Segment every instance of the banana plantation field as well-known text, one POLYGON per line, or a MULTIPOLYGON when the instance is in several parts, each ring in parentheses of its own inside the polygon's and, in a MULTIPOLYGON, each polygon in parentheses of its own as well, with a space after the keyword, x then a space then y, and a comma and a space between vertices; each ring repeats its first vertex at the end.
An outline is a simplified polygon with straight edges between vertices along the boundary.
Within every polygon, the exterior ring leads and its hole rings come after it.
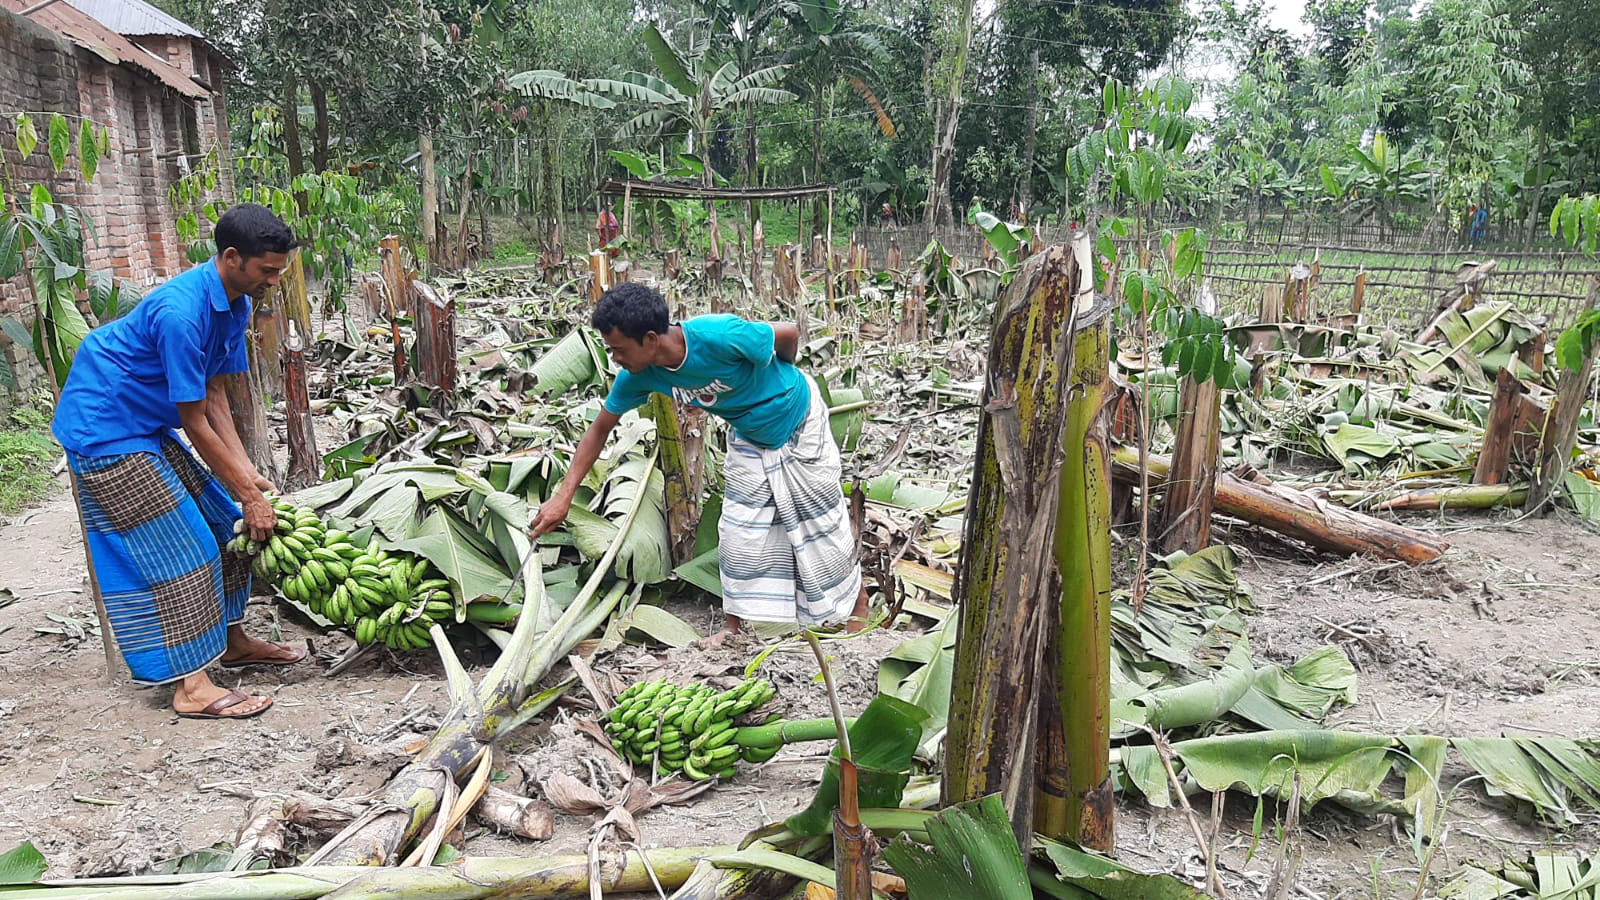
MULTIPOLYGON (((1086 239, 1027 258, 1026 234, 984 220, 995 253, 965 264, 935 246, 903 269, 809 268, 785 247, 768 273, 743 258, 708 275, 656 257, 594 273, 654 284, 683 316, 712 311, 800 324, 799 365, 816 379, 836 442, 873 612, 861 634, 760 624, 709 648, 695 644, 722 627, 717 556, 725 426, 662 398, 623 418, 562 527, 530 543, 527 525, 564 476, 617 371, 589 321, 589 285, 534 266, 411 279, 398 267, 359 282, 347 307, 317 314, 303 355, 311 440, 322 449, 297 490, 278 497, 275 535, 228 545, 256 570, 246 626, 271 639, 309 644, 301 665, 227 670, 217 683, 276 700, 263 716, 239 722, 177 719, 169 690, 108 681, 72 496, 66 485, 1 526, 0 850, 0 881, 15 898, 429 896, 826 897, 861 859, 875 871, 861 897, 1593 898, 1600 878, 1600 604, 1593 589, 1600 560, 1600 431, 1587 414, 1571 414, 1570 444, 1550 469, 1546 419, 1590 395, 1588 356, 1512 300, 1442 286, 1425 330, 1399 335, 1344 311, 1344 296, 1279 293, 1277 309, 1216 317, 1207 285, 1164 293, 1086 239), (1017 844, 1014 793, 952 794, 953 766, 983 740, 980 698, 1027 681, 1020 669, 973 681, 969 644, 982 616, 1033 585, 978 571, 982 551, 1044 521, 1061 523, 1034 547, 1064 547, 1081 533, 1107 575, 1105 693, 1088 692, 1105 741, 1107 833, 1046 834, 1047 798, 1017 844), (1043 442, 1044 465, 1013 466, 1006 411, 1039 408, 1052 390, 1091 417, 1043 442), (1052 383, 1003 378, 1018 321, 1054 321, 1052 333, 1105 335, 1058 352, 1052 383), (992 503, 1000 482, 1014 504, 1021 474, 1066 486, 1030 519, 992 503), (1073 470, 1078 445, 1104 448, 1097 467, 1073 470), (1093 272, 1124 289, 1115 299, 1089 291, 1093 272), (847 837, 864 826, 879 848, 847 837), (418 374, 448 370, 453 387, 418 374)), ((1058 554, 1043 581, 1064 611, 1085 580, 1058 554)), ((294 409, 271 405, 266 425, 305 453, 294 409)), ((1167 259, 1176 272, 1196 251, 1177 239, 1167 259)), ((272 443, 280 472, 297 470, 288 445, 272 443)))

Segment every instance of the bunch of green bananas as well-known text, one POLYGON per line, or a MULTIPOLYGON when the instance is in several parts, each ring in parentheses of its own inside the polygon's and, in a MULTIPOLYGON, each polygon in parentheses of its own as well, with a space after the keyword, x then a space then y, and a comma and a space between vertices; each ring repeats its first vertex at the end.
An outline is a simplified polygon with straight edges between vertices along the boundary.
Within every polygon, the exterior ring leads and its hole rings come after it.
POLYGON ((756 764, 770 759, 781 746, 781 740, 770 745, 742 744, 735 719, 767 704, 777 693, 772 683, 764 678, 749 678, 737 687, 721 692, 701 682, 684 688, 665 681, 639 682, 622 692, 603 727, 616 750, 638 765, 655 760, 663 771, 679 772, 698 782, 716 776, 727 778, 734 774, 736 759, 756 764))
POLYGON ((352 627, 357 642, 364 645, 379 641, 394 649, 417 649, 431 645, 428 629, 435 620, 455 619, 457 610, 447 579, 431 575, 426 559, 404 553, 390 553, 378 547, 358 548, 346 532, 326 528, 314 511, 274 499, 277 524, 270 539, 260 543, 241 533, 226 545, 231 552, 253 555, 252 569, 259 578, 276 585, 286 597, 299 602, 338 625, 352 627))

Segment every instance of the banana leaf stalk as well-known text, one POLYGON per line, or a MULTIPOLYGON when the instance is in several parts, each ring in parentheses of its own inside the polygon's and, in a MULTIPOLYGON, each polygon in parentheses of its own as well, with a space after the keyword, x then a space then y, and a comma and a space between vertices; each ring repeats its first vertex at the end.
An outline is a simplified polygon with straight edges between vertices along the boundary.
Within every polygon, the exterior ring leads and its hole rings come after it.
POLYGON ((538 693, 533 690, 558 659, 562 659, 615 609, 627 587, 619 582, 602 595, 598 592, 648 493, 640 489, 618 527, 615 536, 581 591, 546 632, 538 633, 539 612, 545 601, 538 552, 530 552, 525 560, 525 611, 495 664, 475 689, 440 629, 432 633, 447 672, 452 705, 438 731, 418 757, 395 775, 379 800, 308 860, 332 864, 391 865, 440 809, 442 801, 493 742, 533 718, 555 701, 572 680, 538 693))
MULTIPOLYGON (((341 900, 384 897, 392 900, 491 900, 509 895, 532 900, 586 897, 589 889, 588 858, 580 854, 539 858, 464 858, 446 866, 374 869, 367 866, 308 866, 262 871, 68 880, 6 890, 7 900, 315 900, 336 893, 341 900)), ((654 890, 648 869, 653 869, 663 888, 674 889, 684 884, 701 860, 733 851, 728 846, 701 846, 634 851, 603 862, 601 886, 605 892, 631 893, 654 890)))
POLYGON ((861 822, 858 789, 858 773, 854 759, 848 726, 840 706, 830 667, 816 635, 807 629, 802 634, 817 660, 825 685, 838 741, 839 759, 839 804, 832 812, 834 869, 836 896, 841 900, 872 900, 870 833, 861 822))

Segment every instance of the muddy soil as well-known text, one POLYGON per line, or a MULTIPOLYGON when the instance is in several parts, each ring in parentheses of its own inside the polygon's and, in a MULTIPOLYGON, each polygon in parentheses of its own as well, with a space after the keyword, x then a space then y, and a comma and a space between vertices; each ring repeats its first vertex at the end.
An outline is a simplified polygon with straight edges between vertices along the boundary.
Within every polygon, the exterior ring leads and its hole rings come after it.
MULTIPOLYGON (((285 640, 311 640, 317 659, 294 667, 222 672, 226 684, 276 697, 273 710, 244 723, 181 720, 170 711, 170 690, 107 682, 99 639, 81 630, 94 620, 71 497, 62 486, 48 502, 0 526, 0 584, 14 599, 0 614, 0 847, 30 839, 45 853, 56 876, 137 872, 154 861, 233 839, 253 792, 305 791, 325 797, 357 797, 378 788, 445 710, 446 694, 438 664, 426 654, 380 657, 328 678, 325 664, 349 645, 344 636, 316 634, 286 609, 258 597, 249 608, 249 628, 285 640)), ((1261 611, 1251 619, 1257 657, 1289 662, 1330 640, 1343 646, 1362 671, 1360 700, 1333 717, 1338 726, 1387 733, 1600 735, 1600 598, 1593 589, 1600 539, 1566 518, 1459 517, 1417 523, 1448 533, 1453 546, 1443 561, 1420 569, 1316 556, 1240 529, 1218 535, 1239 547, 1261 611)), ((826 744, 796 745, 683 806, 656 808, 638 818, 646 846, 722 843, 795 811, 808 801, 826 744)), ((1298 894, 1323 898, 1412 896, 1419 867, 1396 822, 1352 816, 1329 807, 1317 809, 1289 839, 1301 853, 1298 894)), ((1543 846, 1593 848, 1600 833, 1593 820, 1563 832, 1524 823, 1471 786, 1458 793, 1434 873, 1543 846)), ((609 787, 572 721, 587 714, 580 699, 517 736, 496 764, 501 786, 538 796, 543 779, 562 771, 609 787)), ((1119 804, 1119 852, 1135 866, 1196 875, 1200 866, 1185 820, 1126 799, 1119 804)), ((753 636, 714 652, 624 646, 598 664, 622 684, 637 677, 732 676, 761 646, 753 636)), ((1271 832, 1249 860, 1254 800, 1228 797, 1219 840, 1224 876, 1237 896, 1259 896, 1278 846, 1271 832)), ((861 708, 876 688, 876 660, 924 624, 907 618, 892 631, 828 644, 848 712, 861 708)), ((583 851, 596 817, 557 814, 555 837, 533 845, 468 827, 467 853, 535 855, 583 851)), ((795 648, 773 655, 763 669, 777 681, 793 718, 825 715, 826 701, 808 653, 795 648)), ((706 634, 719 620, 710 605, 685 603, 673 609, 706 634)), ((468 667, 482 671, 488 654, 468 647, 468 667)))

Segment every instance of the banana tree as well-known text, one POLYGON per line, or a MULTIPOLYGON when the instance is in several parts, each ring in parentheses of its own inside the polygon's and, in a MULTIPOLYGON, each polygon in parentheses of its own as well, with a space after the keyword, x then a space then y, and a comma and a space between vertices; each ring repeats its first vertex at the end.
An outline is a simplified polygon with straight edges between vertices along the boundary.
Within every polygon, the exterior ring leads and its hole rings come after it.
MULTIPOLYGON (((679 49, 653 22, 645 29, 644 40, 660 72, 659 76, 631 71, 616 79, 592 79, 583 83, 588 90, 645 105, 646 109, 624 123, 617 133, 619 139, 668 136, 673 125, 685 130, 689 153, 699 153, 706 164, 701 181, 706 188, 713 184, 713 175, 708 152, 714 119, 725 112, 760 105, 780 104, 796 98, 791 92, 774 87, 790 68, 785 65, 768 66, 741 76, 736 62, 717 64, 709 57, 706 37, 691 31, 687 45, 679 49)), ((711 224, 711 258, 720 257, 715 201, 708 201, 711 224)))
POLYGON ((541 216, 545 224, 544 249, 548 251, 560 250, 559 216, 556 204, 554 145, 550 132, 552 108, 558 104, 579 108, 605 110, 614 108, 616 102, 592 89, 586 84, 553 70, 529 70, 516 73, 507 78, 507 85, 536 100, 537 112, 542 128, 541 153, 541 168, 544 180, 541 216))
POLYGON ((1405 203, 1420 203, 1426 201, 1435 176, 1430 172, 1427 161, 1419 151, 1405 152, 1379 131, 1369 147, 1351 146, 1349 164, 1334 167, 1324 164, 1319 171, 1324 191, 1337 202, 1345 200, 1345 210, 1376 215, 1385 227, 1392 227, 1396 210, 1405 203))

